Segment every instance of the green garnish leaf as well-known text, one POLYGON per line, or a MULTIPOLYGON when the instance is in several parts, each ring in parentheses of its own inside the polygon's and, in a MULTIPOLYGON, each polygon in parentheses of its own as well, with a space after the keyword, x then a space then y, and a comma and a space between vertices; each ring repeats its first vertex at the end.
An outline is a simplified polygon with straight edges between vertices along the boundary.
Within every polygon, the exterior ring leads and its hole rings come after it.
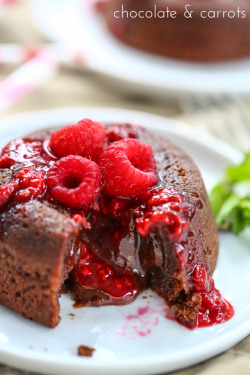
POLYGON ((244 160, 243 161, 240 165, 236 166, 231 166, 227 169, 226 173, 226 177, 232 182, 238 182, 248 180, 250 180, 250 152, 248 152, 245 156, 244 160))
POLYGON ((239 166, 229 166, 225 172, 224 181, 216 185, 212 190, 210 194, 210 199, 213 212, 215 216, 216 222, 220 229, 227 230, 231 230, 238 235, 247 227, 250 226, 250 197, 249 193, 250 189, 250 152, 245 155, 244 160, 239 166))
POLYGON ((250 225, 250 197, 245 197, 240 200, 238 205, 235 209, 234 214, 233 212, 234 218, 232 222, 232 229, 236 234, 240 234, 246 227, 250 225))
POLYGON ((210 199, 212 207, 213 212, 216 217, 219 213, 224 202, 228 199, 232 192, 232 188, 230 183, 222 183, 217 185, 212 189, 212 190, 210 194, 210 199))

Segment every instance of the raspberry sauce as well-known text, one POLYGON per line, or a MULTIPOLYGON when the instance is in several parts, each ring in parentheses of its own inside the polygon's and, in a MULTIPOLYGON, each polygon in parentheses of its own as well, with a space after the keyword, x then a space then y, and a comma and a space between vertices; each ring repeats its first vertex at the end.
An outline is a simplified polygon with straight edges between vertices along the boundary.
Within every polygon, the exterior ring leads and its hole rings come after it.
POLYGON ((211 277, 206 271, 203 265, 200 264, 196 265, 192 274, 192 279, 194 283, 194 287, 195 291, 199 292, 202 298, 202 305, 199 312, 198 318, 197 327, 202 327, 211 326, 217 324, 223 323, 231 319, 234 315, 234 309, 232 305, 227 301, 215 287, 214 281, 211 277))
POLYGON ((46 182, 46 176, 48 171, 57 159, 46 151, 47 141, 41 140, 34 140, 27 138, 22 139, 18 139, 11 142, 3 149, 0 159, 0 170, 2 170, 3 174, 9 175, 5 178, 7 179, 6 184, 0 187, 0 209, 9 204, 15 205, 15 204, 27 202, 31 199, 45 199, 47 189, 46 182))
POLYGON ((96 306, 108 304, 118 304, 122 305, 132 302, 139 292, 139 288, 132 275, 122 272, 117 272, 113 267, 89 252, 87 247, 84 243, 80 243, 80 251, 78 261, 72 275, 74 282, 71 289, 75 290, 79 297, 79 292, 82 297, 77 299, 82 301, 75 306, 79 306, 89 304, 93 306, 96 306), (76 282, 80 288, 77 292, 76 282))

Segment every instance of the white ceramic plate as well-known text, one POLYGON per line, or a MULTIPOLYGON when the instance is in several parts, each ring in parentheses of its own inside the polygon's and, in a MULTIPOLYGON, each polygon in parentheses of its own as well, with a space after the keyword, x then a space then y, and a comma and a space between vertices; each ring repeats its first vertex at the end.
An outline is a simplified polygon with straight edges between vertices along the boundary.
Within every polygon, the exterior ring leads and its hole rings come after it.
POLYGON ((196 64, 182 62, 153 55, 125 46, 115 39, 107 30, 101 17, 93 11, 93 0, 32 0, 34 23, 45 36, 54 41, 79 45, 86 53, 86 63, 88 68, 107 77, 120 88, 149 96, 163 96, 167 94, 190 92, 188 93, 221 93, 250 92, 250 59, 245 59, 237 62, 214 64, 196 64))
MULTIPOLYGON (((217 286, 235 308, 235 315, 229 322, 211 327, 191 331, 175 322, 165 319, 166 307, 162 299, 148 291, 144 294, 147 298, 140 297, 131 305, 120 307, 83 308, 73 309, 70 295, 63 295, 60 300, 62 320, 56 329, 50 329, 25 319, 1 306, 0 309, 0 361, 10 365, 25 369, 53 374, 76 374, 97 375, 154 374, 175 370, 198 363, 222 352, 235 344, 250 333, 250 276, 249 272, 250 264, 249 239, 247 234, 238 239, 233 234, 222 234, 219 261, 214 276, 217 286), (96 348, 92 358, 78 357, 76 354, 78 345, 86 345, 96 348)), ((225 166, 233 161, 239 161, 241 155, 234 149, 206 134, 169 119, 144 113, 116 109, 84 108, 80 109, 53 110, 17 116, 1 121, 0 128, 0 147, 13 138, 44 127, 75 122, 82 118, 88 117, 101 121, 129 121, 143 125, 169 138, 188 152, 198 164, 203 174, 207 187, 210 188, 220 177, 225 166)))

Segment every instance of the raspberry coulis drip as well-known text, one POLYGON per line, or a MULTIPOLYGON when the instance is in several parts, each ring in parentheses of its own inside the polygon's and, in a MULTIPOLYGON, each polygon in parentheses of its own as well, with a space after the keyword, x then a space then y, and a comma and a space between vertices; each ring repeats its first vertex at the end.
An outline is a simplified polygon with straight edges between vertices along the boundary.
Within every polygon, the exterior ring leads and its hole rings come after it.
POLYGON ((192 276, 192 278, 194 285, 194 290, 200 293, 202 300, 202 305, 199 311, 197 327, 204 327, 211 326, 215 324, 223 323, 231 319, 234 315, 234 309, 232 305, 222 296, 218 289, 215 288, 214 280, 212 278, 206 271, 204 266, 200 264, 195 266, 192 276))
MULTIPOLYGON (((189 198, 170 187, 163 187, 160 182, 157 187, 151 187, 144 190, 137 196, 123 197, 106 196, 102 191, 93 204, 88 207, 78 208, 65 207, 61 202, 55 202, 48 189, 47 182, 48 171, 61 159, 52 154, 48 146, 50 140, 24 138, 10 142, 2 151, 0 158, 0 169, 11 175, 6 184, 0 187, 0 213, 16 205, 34 199, 44 202, 54 203, 58 206, 62 206, 77 222, 81 222, 84 229, 81 234, 79 248, 75 257, 76 261, 72 276, 75 282, 79 284, 83 298, 85 292, 86 298, 85 304, 95 305, 108 304, 125 304, 133 301, 140 292, 147 288, 146 277, 140 259, 132 260, 131 264, 123 259, 122 248, 124 240, 130 239, 131 223, 135 223, 138 238, 144 238, 160 231, 165 231, 170 241, 177 242, 176 251, 182 265, 184 261, 182 253, 190 233, 188 228, 195 213, 195 205, 189 198), (102 224, 98 226, 98 222, 106 221, 111 228, 107 243, 100 238, 106 235, 106 227, 102 224), (91 238, 98 227, 98 233, 96 243, 91 238)), ((197 265, 190 276, 194 286, 194 291, 200 293, 202 300, 197 326, 202 327, 225 322, 233 316, 234 310, 230 303, 225 300, 214 286, 214 282, 202 265, 197 265)), ((127 124, 124 128, 114 124, 106 129, 106 144, 119 141, 127 137, 136 138, 140 129, 127 124)), ((65 179, 71 179, 71 184, 79 185, 78 176, 66 175, 65 179)), ((191 264, 196 260, 187 259, 191 264)), ((132 257, 130 253, 127 259, 132 257)))

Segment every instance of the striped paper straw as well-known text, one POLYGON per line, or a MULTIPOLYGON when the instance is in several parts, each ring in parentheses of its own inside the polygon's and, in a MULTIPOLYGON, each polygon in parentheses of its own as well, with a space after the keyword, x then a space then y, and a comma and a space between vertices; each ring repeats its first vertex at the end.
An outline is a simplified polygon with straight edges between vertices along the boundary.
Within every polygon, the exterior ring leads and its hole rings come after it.
POLYGON ((80 47, 76 46, 69 46, 65 44, 61 44, 56 44, 29 45, 15 44, 0 44, 0 68, 2 64, 3 65, 16 64, 21 64, 26 62, 33 58, 38 54, 45 50, 49 50, 53 51, 62 65, 69 65, 84 66, 86 62, 86 55, 80 47))
POLYGON ((36 55, 35 57, 15 71, 0 83, 0 112, 5 110, 29 93, 35 89, 46 80, 50 78, 55 75, 59 67, 59 62, 56 56, 52 51, 48 50, 44 50, 36 55))
POLYGON ((0 65, 19 64, 21 64, 28 61, 34 57, 45 48, 42 46, 26 46, 19 44, 0 44, 0 65))

